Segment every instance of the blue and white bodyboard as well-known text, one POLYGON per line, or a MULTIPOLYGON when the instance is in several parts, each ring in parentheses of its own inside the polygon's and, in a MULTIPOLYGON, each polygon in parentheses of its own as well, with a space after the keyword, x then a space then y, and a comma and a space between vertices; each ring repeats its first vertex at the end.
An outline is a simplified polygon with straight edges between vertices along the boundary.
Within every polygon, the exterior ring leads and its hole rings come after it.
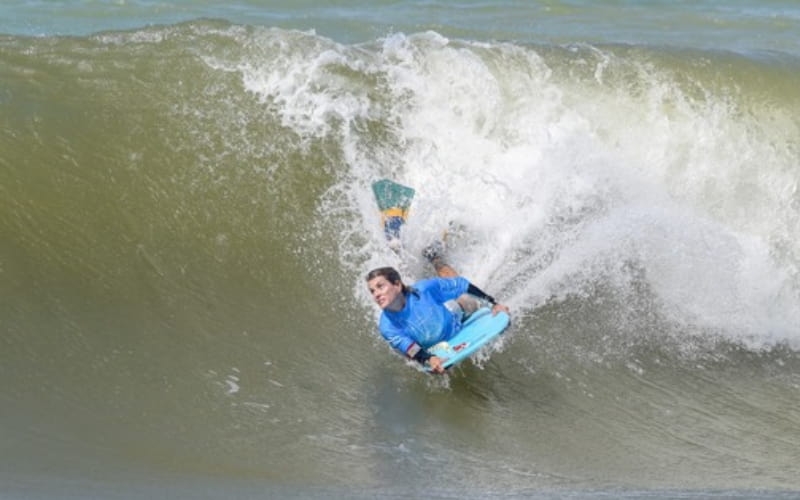
POLYGON ((470 356, 482 347, 496 338, 505 331, 511 321, 508 314, 502 311, 495 315, 492 315, 490 308, 482 307, 470 316, 456 335, 447 341, 440 342, 426 349, 429 353, 444 360, 442 364, 445 369, 454 366, 470 356))

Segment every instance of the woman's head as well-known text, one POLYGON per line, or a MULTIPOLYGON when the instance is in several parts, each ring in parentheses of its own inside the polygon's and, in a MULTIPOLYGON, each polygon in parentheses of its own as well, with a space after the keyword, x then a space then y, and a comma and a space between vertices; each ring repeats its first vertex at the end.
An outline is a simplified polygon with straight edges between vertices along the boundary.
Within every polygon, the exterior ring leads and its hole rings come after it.
POLYGON ((395 268, 391 267, 382 267, 374 269, 367 274, 366 279, 367 282, 372 281, 371 280, 380 276, 384 277, 386 280, 393 284, 402 283, 401 277, 399 273, 395 268))
POLYGON ((409 290, 403 283, 398 271, 391 267, 383 267, 372 270, 367 274, 366 279, 371 295, 381 309, 400 310, 405 304, 405 298, 404 294, 409 290))

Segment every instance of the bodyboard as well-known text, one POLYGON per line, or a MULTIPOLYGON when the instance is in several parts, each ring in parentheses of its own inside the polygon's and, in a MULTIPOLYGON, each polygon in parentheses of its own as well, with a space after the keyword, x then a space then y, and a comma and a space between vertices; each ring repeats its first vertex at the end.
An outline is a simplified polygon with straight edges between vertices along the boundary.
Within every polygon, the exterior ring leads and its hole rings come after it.
MULTIPOLYGON (((470 316, 456 335, 447 341, 440 342, 428 348, 427 352, 444 360, 442 366, 446 369, 459 363, 470 356, 482 347, 496 338, 505 331, 511 321, 508 314, 502 311, 495 315, 492 315, 490 308, 482 307, 470 316)), ((426 367, 427 372, 431 370, 426 367)))

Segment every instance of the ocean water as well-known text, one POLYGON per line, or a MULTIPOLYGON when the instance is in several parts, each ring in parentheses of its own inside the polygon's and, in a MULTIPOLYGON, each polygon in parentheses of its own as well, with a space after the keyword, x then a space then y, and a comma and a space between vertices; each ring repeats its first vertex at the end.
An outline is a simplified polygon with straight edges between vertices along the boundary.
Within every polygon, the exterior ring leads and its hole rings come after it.
POLYGON ((0 498, 796 498, 800 490, 800 4, 788 1, 459 1, 298 2, 30 1, 8 0, 0 8, 0 498), (419 251, 448 227, 448 259, 465 276, 512 307, 513 325, 503 339, 445 377, 430 378, 394 355, 375 331, 378 312, 365 289, 364 274, 376 265, 398 265, 410 283, 432 273, 419 251), (399 255, 386 247, 369 184, 385 176, 417 188, 399 255))

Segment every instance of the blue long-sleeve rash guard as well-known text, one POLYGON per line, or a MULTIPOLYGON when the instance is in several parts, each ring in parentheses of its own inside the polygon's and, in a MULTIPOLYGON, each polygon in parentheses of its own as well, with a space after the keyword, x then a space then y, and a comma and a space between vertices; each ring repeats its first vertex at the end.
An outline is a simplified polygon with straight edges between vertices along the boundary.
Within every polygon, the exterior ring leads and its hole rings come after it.
POLYGON ((415 343, 423 348, 427 348, 453 336, 460 330, 461 325, 460 318, 444 306, 445 302, 455 299, 467 292, 470 285, 469 281, 461 277, 452 278, 433 278, 420 281, 413 286, 413 292, 406 294, 406 303, 403 309, 397 312, 384 310, 380 318, 379 327, 382 335, 392 347, 406 355, 415 343))

